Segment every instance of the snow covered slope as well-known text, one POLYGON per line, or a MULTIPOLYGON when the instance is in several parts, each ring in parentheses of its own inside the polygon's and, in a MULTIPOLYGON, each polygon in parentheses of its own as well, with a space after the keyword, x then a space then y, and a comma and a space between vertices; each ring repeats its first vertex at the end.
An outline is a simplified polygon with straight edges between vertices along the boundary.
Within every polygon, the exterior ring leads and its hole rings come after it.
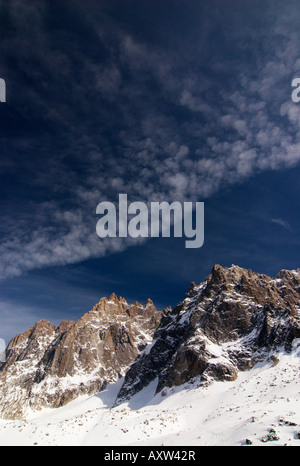
POLYGON ((109 299, 104 298, 89 312, 76 322, 64 322, 57 328, 44 321, 39 322, 25 333, 14 338, 8 345, 6 363, 0 369, 0 443, 6 444, 141 445, 183 445, 300 444, 299 396, 300 288, 300 270, 283 270, 274 278, 235 266, 228 268, 215 265, 206 280, 199 285, 192 283, 182 302, 174 308, 158 312, 150 299, 143 305, 136 303, 132 305, 113 294, 109 299))
POLYGON ((112 407, 123 380, 109 386, 98 395, 81 397, 64 407, 56 409, 45 409, 39 414, 32 412, 27 420, 9 421, 0 420, 0 445, 71 445, 138 446, 142 445, 159 446, 231 445, 236 446, 249 444, 265 446, 286 445, 300 445, 300 385, 299 381, 300 339, 294 341, 292 352, 287 354, 283 349, 277 352, 277 365, 271 360, 255 364, 253 368, 240 373, 235 381, 217 382, 205 387, 197 387, 197 382, 166 390, 165 395, 155 394, 156 381, 121 405, 112 407))

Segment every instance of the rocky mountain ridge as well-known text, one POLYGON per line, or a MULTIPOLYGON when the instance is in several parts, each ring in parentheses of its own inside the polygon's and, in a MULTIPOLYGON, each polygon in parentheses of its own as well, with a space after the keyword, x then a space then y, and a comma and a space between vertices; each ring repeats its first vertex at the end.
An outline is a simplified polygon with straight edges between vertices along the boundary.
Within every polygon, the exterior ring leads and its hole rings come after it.
POLYGON ((96 393, 121 376, 126 377, 116 400, 116 405, 129 398, 152 382, 157 381, 157 392, 198 379, 200 385, 210 383, 214 380, 234 380, 240 371, 250 369, 258 361, 272 356, 275 365, 278 349, 290 350, 293 340, 300 337, 300 270, 292 271, 283 270, 274 278, 234 266, 227 268, 215 265, 206 280, 199 285, 192 283, 183 301, 172 310, 157 311, 150 299, 143 305, 137 303, 130 305, 123 299, 113 294, 109 299, 102 298, 93 309, 76 322, 64 322, 57 328, 45 321, 39 322, 25 333, 14 338, 8 345, 6 363, 0 370, 0 416, 6 418, 19 418, 25 415, 28 408, 35 409, 62 406, 80 395, 96 393))
POLYGON ((251 369, 256 362, 270 356, 276 361, 276 351, 282 347, 289 352, 294 338, 300 338, 300 270, 294 271, 282 270, 274 279, 236 266, 226 269, 216 264, 204 283, 197 285, 192 283, 183 301, 169 314, 156 332, 156 342, 148 353, 140 355, 127 373, 125 380, 116 402, 118 404, 127 399, 157 378, 157 393, 166 388, 186 383, 196 378, 203 384, 216 380, 233 380, 237 378, 239 371, 251 369))
POLYGON ((92 309, 76 322, 65 321, 57 328, 49 322, 41 320, 24 333, 13 338, 8 345, 6 352, 6 362, 0 370, 0 416, 7 419, 22 418, 28 409, 38 410, 44 407, 57 407, 62 406, 81 395, 97 393, 108 384, 123 376, 143 348, 150 342, 163 317, 169 310, 158 312, 150 298, 143 306, 137 302, 129 306, 125 299, 112 295, 108 298, 102 298, 92 309))

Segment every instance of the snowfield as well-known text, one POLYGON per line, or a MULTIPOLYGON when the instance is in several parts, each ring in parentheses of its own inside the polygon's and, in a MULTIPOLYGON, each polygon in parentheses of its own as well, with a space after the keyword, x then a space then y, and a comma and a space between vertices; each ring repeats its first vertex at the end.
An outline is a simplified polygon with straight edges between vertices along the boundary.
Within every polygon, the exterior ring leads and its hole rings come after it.
POLYGON ((112 407, 117 394, 122 384, 123 378, 97 395, 81 397, 60 409, 45 409, 38 413, 30 413, 26 419, 19 421, 8 421, 0 420, 0 446, 38 445, 43 446, 123 446, 228 446, 255 445, 264 446, 289 445, 300 446, 300 387, 299 383, 300 355, 300 339, 294 341, 293 351, 289 355, 282 350, 276 353, 276 364, 271 360, 259 363, 253 369, 240 373, 235 382, 215 382, 206 387, 198 386, 197 381, 183 386, 170 389, 164 389, 162 393, 155 395, 156 381, 151 384, 141 392, 132 397, 130 401, 116 407, 112 407))

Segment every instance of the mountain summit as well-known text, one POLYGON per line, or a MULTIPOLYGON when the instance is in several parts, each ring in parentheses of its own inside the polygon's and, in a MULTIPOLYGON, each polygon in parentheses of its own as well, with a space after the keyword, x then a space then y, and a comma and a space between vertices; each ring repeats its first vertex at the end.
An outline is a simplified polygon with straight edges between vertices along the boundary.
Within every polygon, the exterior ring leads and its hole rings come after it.
POLYGON ((216 264, 204 283, 198 285, 192 283, 184 299, 162 322, 155 335, 156 341, 148 354, 142 354, 127 372, 124 384, 118 396, 117 403, 124 401, 157 378, 157 393, 167 387, 177 386, 198 378, 199 383, 209 383, 214 380, 232 381, 237 378, 239 371, 250 369, 259 361, 265 359, 273 352, 274 364, 276 360, 275 351, 283 347, 286 351, 290 351, 294 339, 300 337, 300 270, 294 271, 282 270, 274 279, 236 266, 226 269, 216 264))
POLYGON ((5 418, 21 418, 29 408, 35 410, 45 407, 59 407, 81 395, 97 393, 123 375, 125 380, 116 400, 116 405, 126 400, 152 382, 156 381, 156 392, 197 380, 199 384, 208 384, 216 380, 231 381, 237 378, 239 371, 250 370, 257 362, 270 358, 276 365, 278 350, 290 352, 294 338, 300 338, 300 270, 293 271, 283 270, 274 278, 234 266, 227 268, 215 265, 206 280, 199 285, 191 284, 184 299, 172 310, 157 311, 152 301, 148 300, 143 306, 137 302, 130 306, 126 300, 115 295, 100 300, 93 309, 76 322, 63 322, 58 328, 45 321, 40 321, 25 333, 12 339, 7 348, 7 360, 0 370, 0 415, 5 418))
POLYGON ((151 342, 155 331, 168 310, 159 313, 150 299, 143 305, 137 302, 130 306, 125 299, 112 294, 109 298, 103 298, 86 314, 76 322, 65 321, 57 328, 47 321, 40 321, 27 331, 11 340, 6 351, 6 362, 0 370, 0 416, 8 419, 21 418, 25 415, 28 408, 38 410, 44 407, 60 407, 81 395, 97 393, 107 385, 125 374, 142 349, 151 342))

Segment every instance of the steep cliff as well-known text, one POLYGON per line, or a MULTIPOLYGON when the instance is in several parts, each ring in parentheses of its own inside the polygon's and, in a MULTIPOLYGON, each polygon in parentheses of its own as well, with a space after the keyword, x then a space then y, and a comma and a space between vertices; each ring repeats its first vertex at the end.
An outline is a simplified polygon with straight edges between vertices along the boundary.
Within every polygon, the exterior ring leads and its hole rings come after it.
POLYGON ((11 340, 6 351, 7 361, 0 370, 0 416, 8 418, 21 418, 29 407, 35 411, 44 407, 59 407, 81 395, 97 393, 108 383, 112 382, 125 374, 140 352, 151 340, 165 313, 157 311, 150 299, 143 306, 137 302, 130 306, 125 300, 113 294, 109 299, 103 298, 86 314, 76 322, 64 322, 57 328, 47 321, 40 321, 27 331, 11 340))
POLYGON ((289 352, 295 339, 300 337, 300 270, 291 271, 283 270, 274 278, 235 266, 228 268, 215 265, 206 280, 199 285, 192 283, 183 301, 174 308, 158 311, 150 299, 143 306, 137 302, 131 305, 114 294, 109 299, 103 298, 86 314, 76 322, 62 322, 58 328, 45 321, 38 322, 26 332, 13 338, 7 347, 5 364, 0 368, 0 417, 12 419, 24 417, 28 409, 38 410, 44 407, 60 407, 81 395, 95 394, 123 375, 125 380, 116 400, 116 405, 128 399, 152 382, 156 380, 156 391, 160 392, 167 388, 181 385, 193 381, 206 385, 215 381, 233 381, 238 377, 239 371, 250 370, 257 362, 270 359, 274 365, 278 362, 278 353, 283 350, 289 352))
POLYGON ((117 404, 125 400, 157 378, 157 393, 164 388, 183 384, 198 377, 200 383, 209 383, 213 380, 235 380, 239 371, 249 369, 259 360, 272 356, 276 362, 275 351, 282 347, 289 352, 293 340, 300 337, 300 270, 292 271, 282 270, 274 279, 236 266, 226 269, 216 264, 204 283, 197 285, 192 283, 184 299, 164 320, 156 332, 156 342, 147 354, 141 354, 126 375, 125 381, 117 399, 117 404))

